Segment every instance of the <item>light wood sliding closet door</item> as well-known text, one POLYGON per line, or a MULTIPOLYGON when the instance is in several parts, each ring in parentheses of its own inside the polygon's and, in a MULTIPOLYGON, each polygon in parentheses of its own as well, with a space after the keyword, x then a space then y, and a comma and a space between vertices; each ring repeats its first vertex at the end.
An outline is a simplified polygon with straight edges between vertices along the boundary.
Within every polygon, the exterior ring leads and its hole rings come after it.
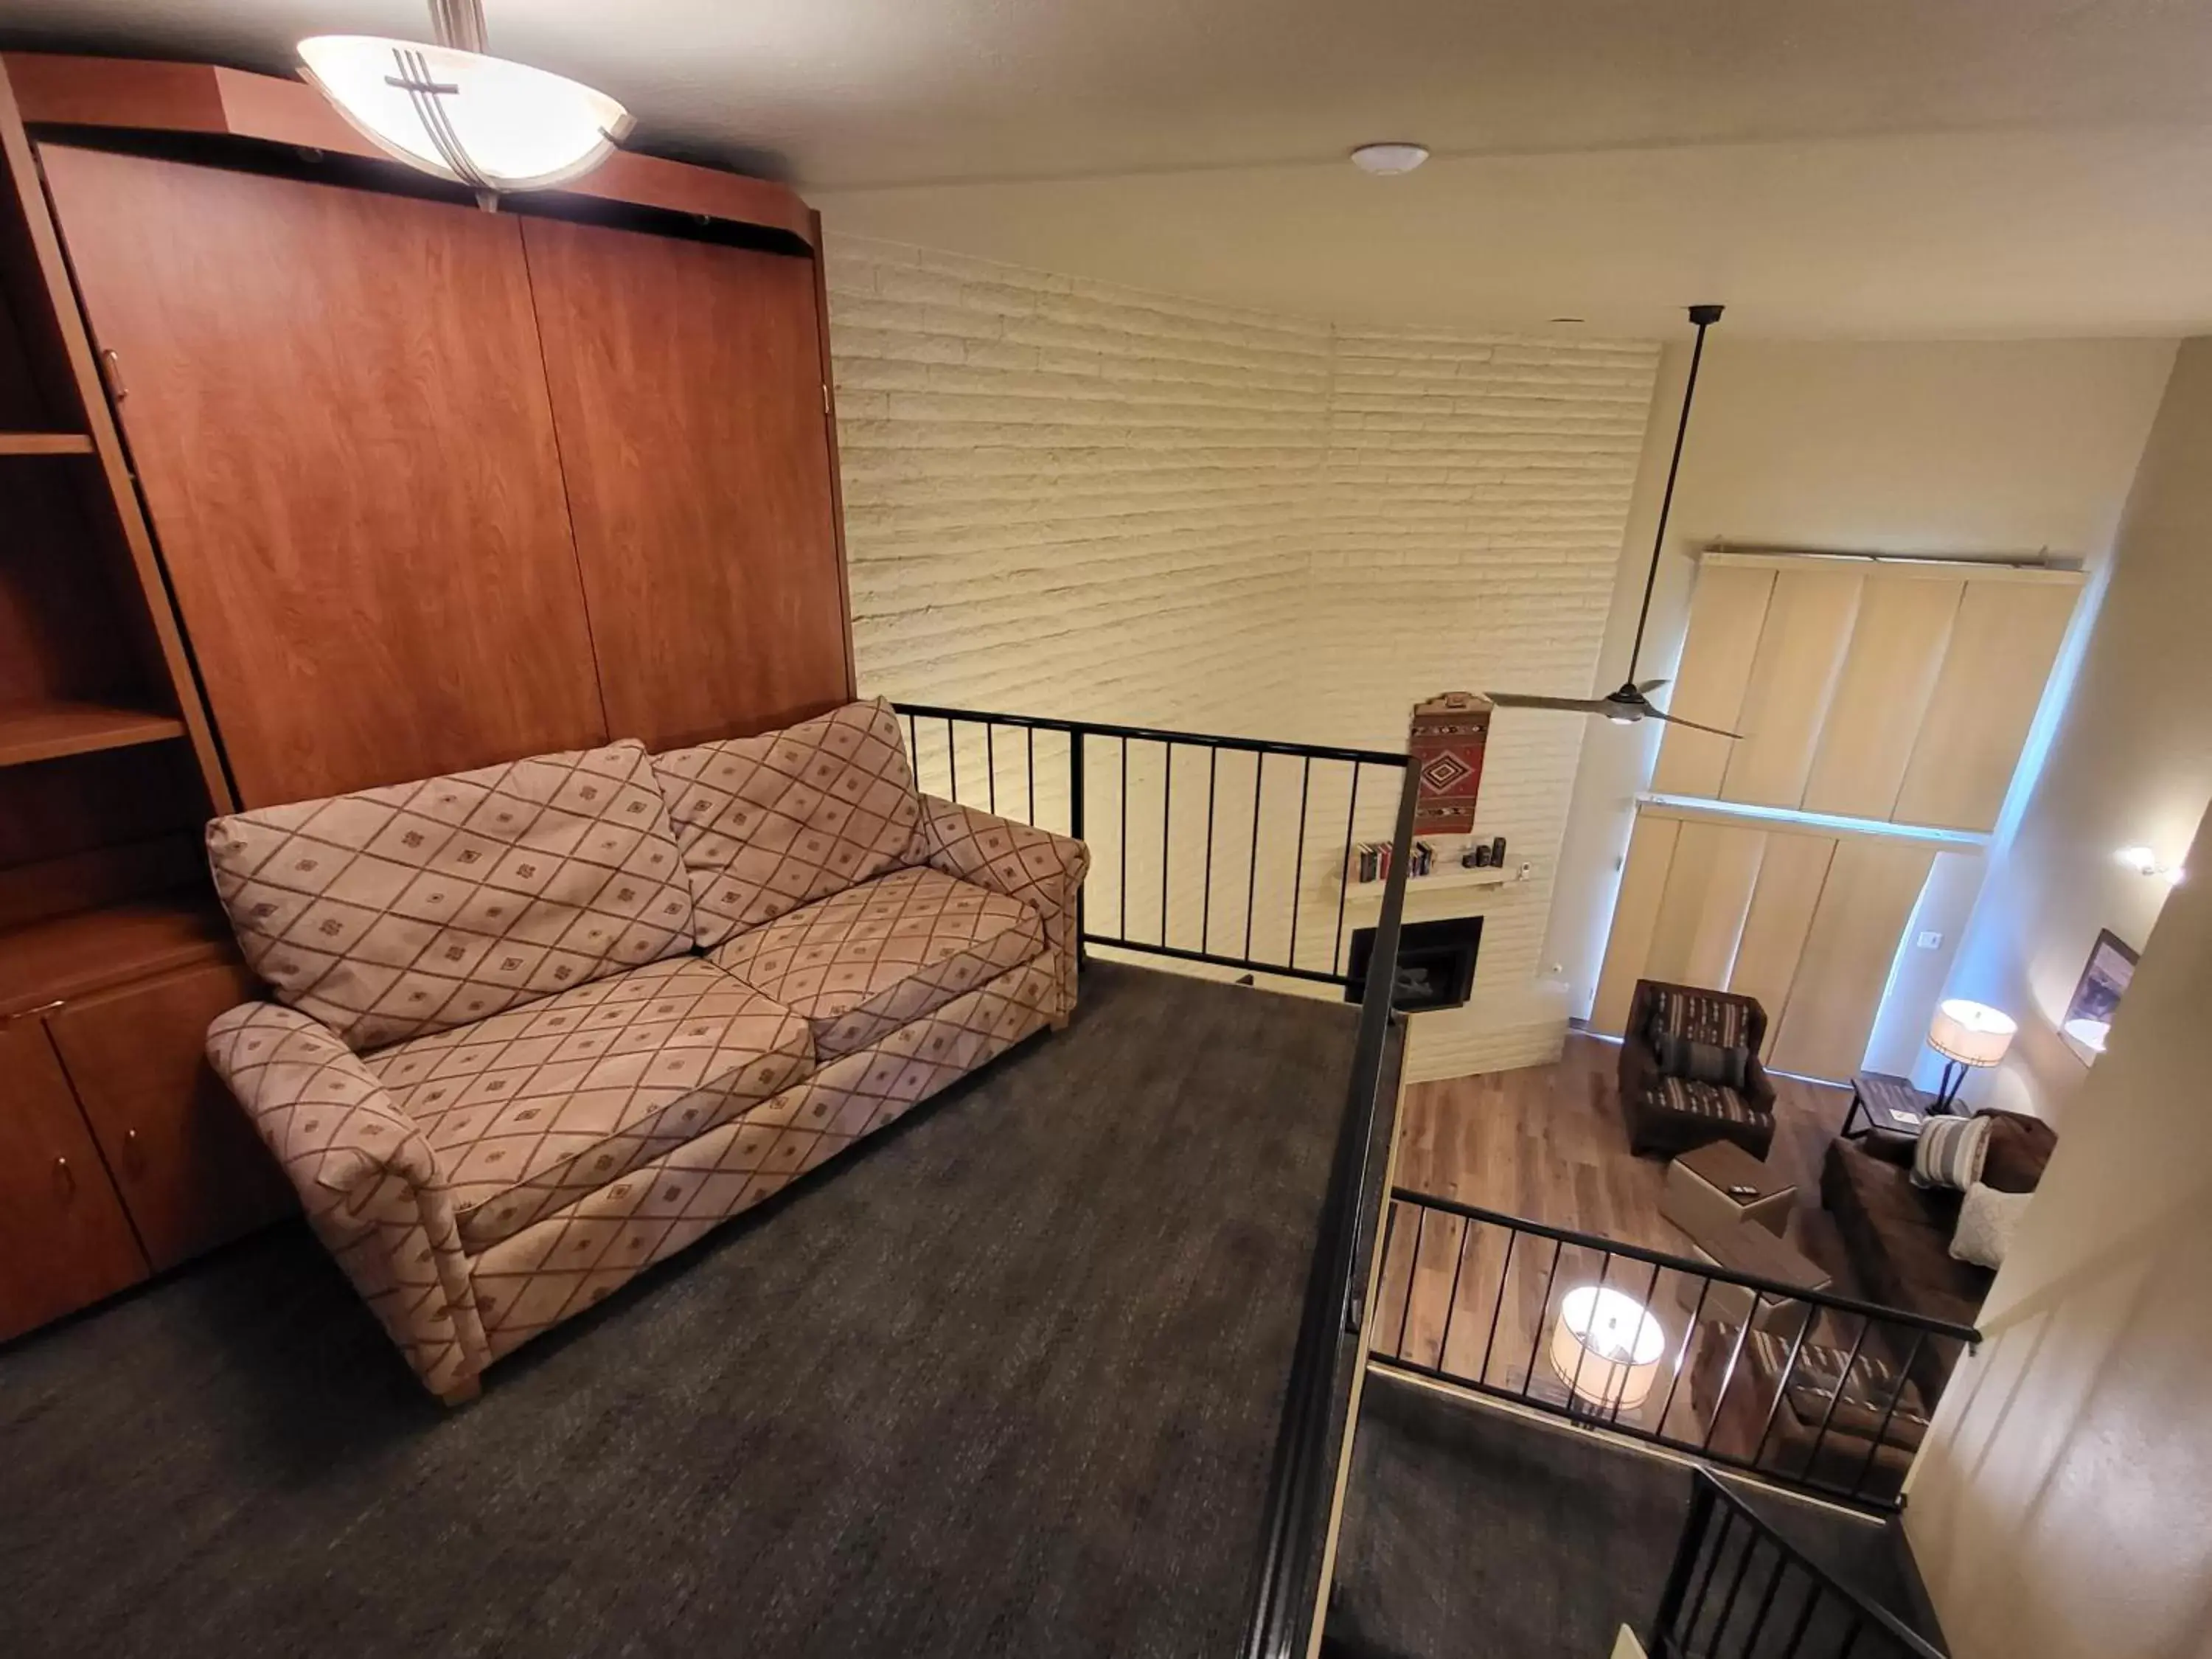
POLYGON ((2075 588, 1977 580, 1967 584, 1958 607, 1940 676, 1932 690, 1893 815, 1898 821, 1982 831, 1993 828, 2075 605, 2075 588))
POLYGON ((1860 1066, 1905 927, 1926 882, 1936 853, 1931 843, 1846 836, 1838 839, 1784 1004, 1768 1009, 1779 1021, 1771 1025, 1767 1063, 1778 1069, 1820 1077, 1844 1079, 1860 1066))
POLYGON ((259 805, 419 777, 605 737, 519 223, 472 209, 147 158, 46 145, 45 172, 97 345, 109 358, 125 432, 242 803, 259 805))
POLYGON ((1742 732, 1738 742, 1674 725, 1664 735, 1651 786, 1656 793, 1975 832, 1993 827, 2083 582, 2078 571, 1972 565, 1970 562, 1886 562, 1718 552, 1702 560, 1676 685, 1662 702, 1686 719, 1742 732))
POLYGON ((1621 1033, 1636 981, 1645 978, 1712 987, 1755 997, 1770 1017, 1765 1059, 1780 1069, 1841 1079, 1861 1064, 1902 934, 1921 895, 1938 848, 1932 841, 1822 833, 1796 825, 1756 827, 1647 809, 1635 827, 1592 1018, 1593 1030, 1621 1033))
POLYGON ((523 226, 558 436, 609 720, 615 732, 657 746, 781 726, 846 700, 853 691, 813 262, 805 258, 535 218, 523 226))

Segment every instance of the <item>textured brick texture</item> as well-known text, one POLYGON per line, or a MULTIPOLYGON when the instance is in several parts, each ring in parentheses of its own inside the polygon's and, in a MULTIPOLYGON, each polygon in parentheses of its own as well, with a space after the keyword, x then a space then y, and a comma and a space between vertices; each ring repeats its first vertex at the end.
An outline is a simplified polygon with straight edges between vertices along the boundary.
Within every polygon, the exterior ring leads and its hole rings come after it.
MULTIPOLYGON (((1348 330, 902 246, 832 236, 827 263, 859 673, 872 696, 1401 750, 1410 703, 1446 689, 1590 690, 1658 359, 1656 344, 1348 330)), ((1485 895, 1486 936, 1474 1006, 1416 1030, 1411 1071, 1529 1064, 1557 1051, 1565 1001, 1539 982, 1544 924, 1582 731, 1572 718, 1521 714, 1495 726, 1479 829, 1506 836, 1533 878, 1485 895)), ((1244 940, 1244 895, 1226 883, 1201 901, 1208 769, 1200 756, 1177 758, 1169 812, 1174 878, 1161 892, 1158 827, 1168 790, 1161 757, 1131 753, 1129 872, 1102 855, 1090 881, 1092 927, 1127 915, 1129 935, 1237 950, 1244 940)), ((1300 890, 1298 960, 1322 966, 1331 951, 1347 783, 1316 771, 1300 890)), ((1255 955, 1287 947, 1298 784, 1295 768, 1261 780, 1260 870, 1250 917, 1255 955)), ((1243 866, 1254 821, 1251 762, 1224 757, 1213 777, 1215 857, 1243 866)), ((1039 740, 1040 822, 1064 823, 1057 738, 1039 740)), ((1090 811, 1100 846, 1110 846, 1119 779, 1093 775, 1090 811)), ((1386 835, 1390 802, 1370 783, 1361 798, 1358 837, 1386 835)), ((943 734, 918 732, 923 787, 945 787, 943 734)), ((980 801, 992 783, 976 744, 959 755, 964 797, 980 801)), ((996 784, 1022 794, 1022 757, 1000 752, 996 784)))

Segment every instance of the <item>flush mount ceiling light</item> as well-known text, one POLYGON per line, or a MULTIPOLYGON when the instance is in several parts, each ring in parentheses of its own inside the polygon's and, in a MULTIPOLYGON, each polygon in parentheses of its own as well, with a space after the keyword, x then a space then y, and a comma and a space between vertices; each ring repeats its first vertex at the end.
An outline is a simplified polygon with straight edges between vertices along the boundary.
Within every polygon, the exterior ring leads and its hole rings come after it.
POLYGON ((1394 176, 1411 173, 1428 159, 1430 152, 1425 146, 1400 141, 1364 144, 1349 152, 1352 163, 1361 170, 1376 176, 1394 176))
POLYGON ((434 45, 380 37, 328 34, 302 40, 298 47, 307 78, 356 129, 402 162, 472 189, 488 208, 499 193, 555 187, 600 166, 634 124, 623 105, 605 94, 557 75, 487 55, 481 0, 430 0, 434 45))

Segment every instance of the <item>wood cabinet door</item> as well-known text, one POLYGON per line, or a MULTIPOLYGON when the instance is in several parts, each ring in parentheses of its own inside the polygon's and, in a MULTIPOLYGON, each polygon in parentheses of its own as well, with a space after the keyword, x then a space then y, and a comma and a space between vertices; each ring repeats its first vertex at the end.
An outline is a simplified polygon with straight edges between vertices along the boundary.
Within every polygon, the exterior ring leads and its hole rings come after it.
POLYGON ((39 1017, 0 1021, 0 1340, 102 1298, 145 1277, 149 1267, 39 1017))
POLYGON ((284 1214, 293 1203, 289 1183, 204 1057, 205 1029, 216 1014, 258 994, 258 982, 240 965, 217 962, 70 1001, 48 1017, 52 1038, 155 1270, 166 1269, 284 1214))
POLYGON ((848 629, 813 263, 808 258, 532 217, 522 223, 575 537, 611 729, 654 747, 779 726, 848 700, 852 692, 848 629))
POLYGON ((242 804, 255 806, 412 779, 601 740, 605 735, 518 222, 475 209, 160 160, 46 144, 40 155, 69 254, 242 804))

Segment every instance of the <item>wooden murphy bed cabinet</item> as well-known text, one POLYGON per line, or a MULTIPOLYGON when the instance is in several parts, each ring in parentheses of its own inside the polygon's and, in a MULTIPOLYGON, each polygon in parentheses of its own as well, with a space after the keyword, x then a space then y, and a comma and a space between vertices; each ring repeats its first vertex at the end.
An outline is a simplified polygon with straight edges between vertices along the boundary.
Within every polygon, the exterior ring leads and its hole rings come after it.
POLYGON ((209 892, 198 833, 209 816, 628 736, 655 747, 781 726, 854 695, 817 217, 781 185, 625 154, 567 191, 514 199, 495 215, 379 155, 301 83, 205 66, 8 53, 0 66, 0 1339, 179 1262, 287 1209, 287 1187, 200 1055, 207 1020, 253 991, 209 892))

